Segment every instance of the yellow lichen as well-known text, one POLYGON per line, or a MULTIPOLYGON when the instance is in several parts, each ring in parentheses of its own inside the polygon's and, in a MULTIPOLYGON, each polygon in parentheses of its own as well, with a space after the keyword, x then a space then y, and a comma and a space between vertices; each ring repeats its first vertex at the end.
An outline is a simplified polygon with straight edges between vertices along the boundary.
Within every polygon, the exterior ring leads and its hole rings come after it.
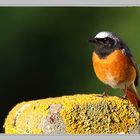
POLYGON ((56 134, 58 130, 60 133, 75 134, 95 134, 100 133, 98 134, 108 133, 112 134, 121 132, 128 133, 132 130, 139 127, 139 114, 136 108, 128 101, 115 96, 101 97, 96 94, 92 94, 86 95, 78 94, 78 95, 58 97, 56 98, 51 98, 33 101, 24 102, 17 105, 10 111, 6 119, 4 126, 6 134, 44 134, 42 133, 51 134, 56 134), (59 106, 55 108, 53 113, 49 110, 50 106, 54 104, 59 105, 61 103, 62 107, 59 106), (56 124, 53 127, 53 123, 58 123, 54 121, 59 121, 58 128, 53 130, 56 124), (50 122, 48 125, 48 120, 50 122))

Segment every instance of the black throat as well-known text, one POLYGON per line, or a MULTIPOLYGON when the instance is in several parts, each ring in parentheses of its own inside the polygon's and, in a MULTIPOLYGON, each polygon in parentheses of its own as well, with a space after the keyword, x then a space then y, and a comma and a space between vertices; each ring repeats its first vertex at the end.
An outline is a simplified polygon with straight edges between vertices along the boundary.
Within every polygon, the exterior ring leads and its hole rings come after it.
POLYGON ((100 47, 96 47, 95 52, 101 59, 104 59, 110 54, 114 51, 115 51, 115 48, 110 48, 100 47))

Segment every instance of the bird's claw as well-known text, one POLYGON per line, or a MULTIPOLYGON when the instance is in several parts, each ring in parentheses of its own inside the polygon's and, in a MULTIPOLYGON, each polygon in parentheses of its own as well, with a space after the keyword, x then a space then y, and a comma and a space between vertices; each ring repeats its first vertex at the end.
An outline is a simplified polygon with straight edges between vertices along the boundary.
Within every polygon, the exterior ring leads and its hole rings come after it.
POLYGON ((127 99, 126 95, 120 95, 119 97, 123 99, 127 99))
POLYGON ((108 94, 104 91, 102 94, 98 95, 98 97, 108 97, 108 94))

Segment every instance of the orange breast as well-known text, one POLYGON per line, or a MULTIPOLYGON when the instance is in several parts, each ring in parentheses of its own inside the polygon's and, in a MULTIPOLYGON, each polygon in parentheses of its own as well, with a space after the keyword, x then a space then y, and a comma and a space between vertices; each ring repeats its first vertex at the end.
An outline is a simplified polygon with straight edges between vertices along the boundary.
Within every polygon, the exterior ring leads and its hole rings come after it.
POLYGON ((120 88, 118 87, 122 84, 132 84, 130 83, 134 82, 136 75, 136 71, 132 63, 128 57, 123 54, 121 50, 115 50, 114 52, 109 55, 105 58, 104 59, 100 59, 98 55, 94 52, 93 53, 92 59, 95 72, 98 78, 103 82, 115 88, 120 88))

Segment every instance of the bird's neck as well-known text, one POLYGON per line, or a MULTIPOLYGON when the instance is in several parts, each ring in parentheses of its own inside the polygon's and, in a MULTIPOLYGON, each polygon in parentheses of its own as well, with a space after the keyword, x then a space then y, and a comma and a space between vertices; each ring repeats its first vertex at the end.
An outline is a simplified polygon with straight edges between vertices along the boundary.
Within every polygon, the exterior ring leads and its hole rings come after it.
POLYGON ((114 51, 116 50, 113 48, 107 48, 103 47, 105 48, 97 48, 96 47, 95 52, 99 57, 99 58, 104 59, 114 51))

